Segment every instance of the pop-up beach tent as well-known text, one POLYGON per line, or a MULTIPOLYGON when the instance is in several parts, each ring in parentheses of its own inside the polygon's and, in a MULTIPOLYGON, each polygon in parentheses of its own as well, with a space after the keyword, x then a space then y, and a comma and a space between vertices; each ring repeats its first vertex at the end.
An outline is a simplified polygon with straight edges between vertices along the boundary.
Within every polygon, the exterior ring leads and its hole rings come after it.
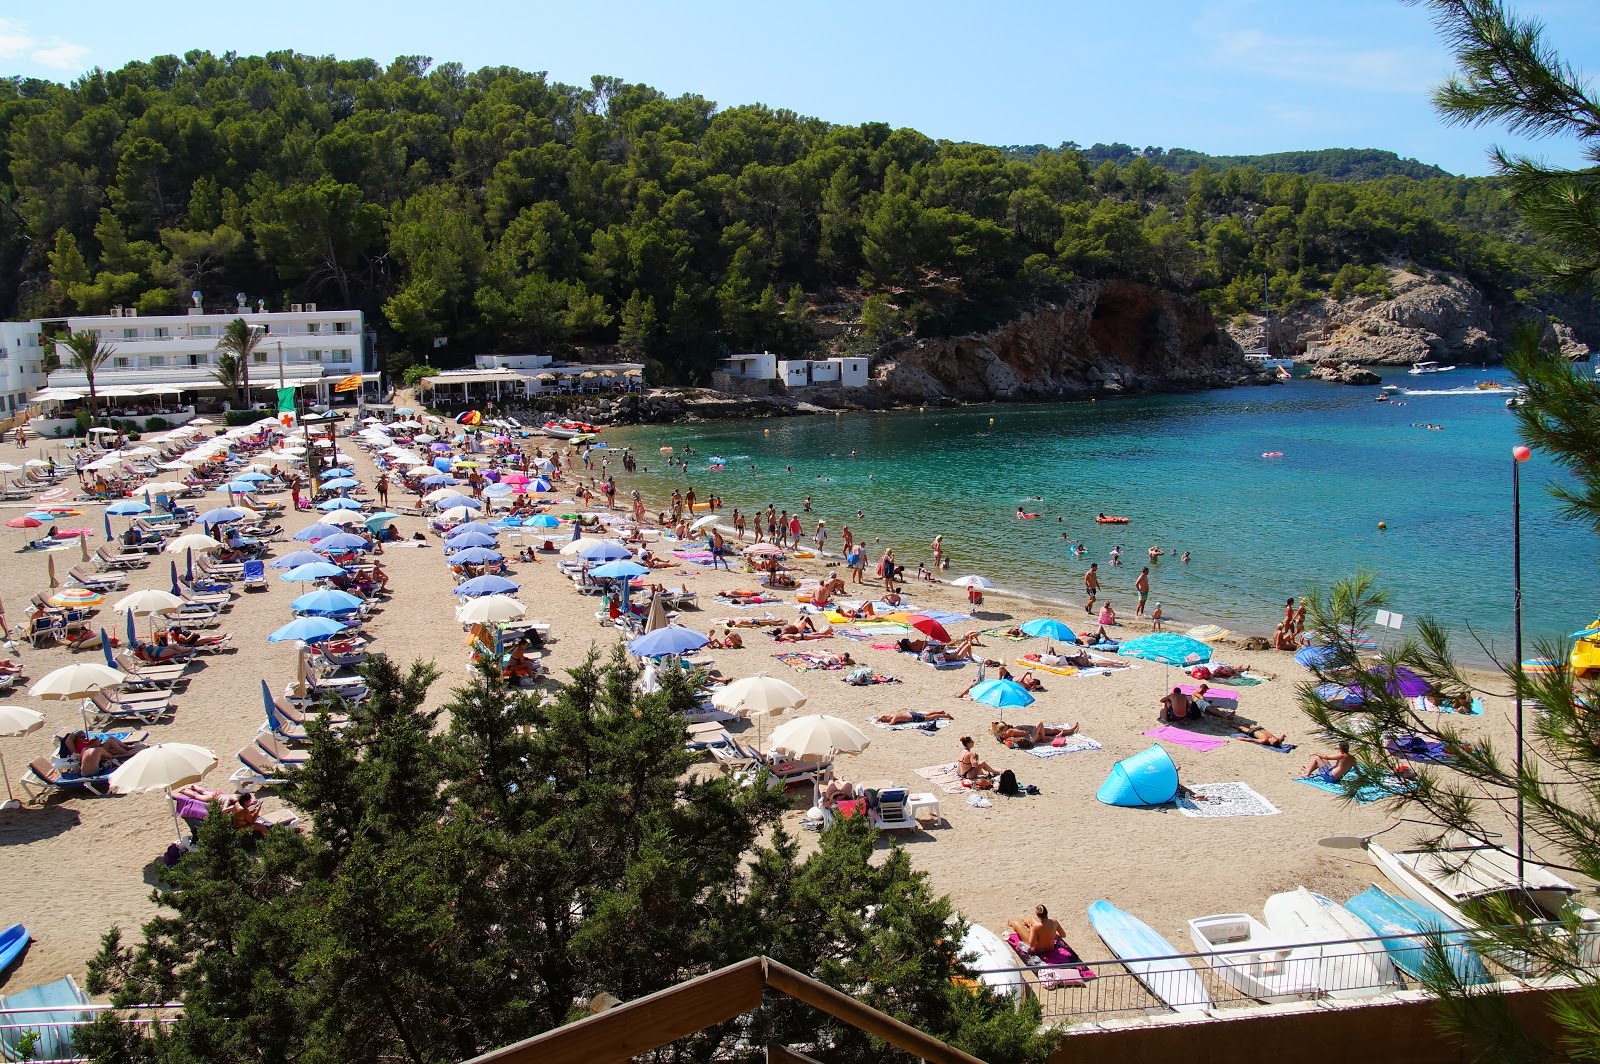
POLYGON ((1161 805, 1172 801, 1178 793, 1178 770, 1168 753, 1157 743, 1147 749, 1117 763, 1097 792, 1096 798, 1104 804, 1127 807, 1144 807, 1161 805))

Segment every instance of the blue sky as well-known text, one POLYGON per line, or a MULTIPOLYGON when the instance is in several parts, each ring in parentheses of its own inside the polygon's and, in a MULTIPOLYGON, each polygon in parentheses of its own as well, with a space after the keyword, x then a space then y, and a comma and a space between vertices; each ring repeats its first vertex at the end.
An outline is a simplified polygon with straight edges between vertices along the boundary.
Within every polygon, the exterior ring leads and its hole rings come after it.
MULTIPOLYGON (((0 72, 68 81, 87 70, 194 48, 249 53, 286 49, 351 58, 420 54, 468 66, 511 65, 579 84, 600 73, 649 84, 670 94, 697 93, 724 105, 760 102, 843 123, 879 120, 946 138, 999 144, 1115 141, 1234 154, 1328 147, 1379 147, 1469 174, 1484 173, 1490 143, 1524 146, 1560 165, 1581 165, 1575 144, 1548 140, 1521 145, 1497 129, 1444 128, 1430 109, 1428 91, 1451 67, 1425 10, 1390 0, 1011 0, 773 4, 734 2, 459 0, 450 3, 279 0, 272 4, 151 5, 83 0, 17 8, 0 18, 0 72)), ((1564 56, 1600 83, 1600 7, 1591 0, 1513 0, 1516 10, 1543 19, 1564 56)))

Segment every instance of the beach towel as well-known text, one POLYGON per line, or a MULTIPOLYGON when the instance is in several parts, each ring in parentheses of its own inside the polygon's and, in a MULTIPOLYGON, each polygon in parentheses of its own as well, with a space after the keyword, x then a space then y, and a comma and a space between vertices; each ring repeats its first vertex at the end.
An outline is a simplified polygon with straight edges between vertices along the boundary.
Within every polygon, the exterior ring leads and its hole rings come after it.
POLYGON ((873 643, 869 644, 872 649, 885 650, 898 650, 898 643, 873 643))
MULTIPOLYGON (((1440 713, 1445 712, 1436 699, 1426 695, 1419 695, 1412 699, 1413 706, 1418 713, 1440 713)), ((1483 715, 1484 707, 1481 699, 1474 698, 1471 703, 1469 713, 1463 715, 1483 715)))
POLYGON ((841 678, 842 681, 855 686, 866 686, 901 683, 903 681, 892 675, 872 673, 867 679, 853 679, 849 676, 841 678))
POLYGON ((1199 801, 1182 795, 1174 802, 1182 815, 1194 818, 1216 818, 1278 815, 1280 811, 1270 801, 1243 782, 1229 782, 1192 785, 1188 790, 1205 801, 1199 801))
POLYGON ((916 774, 946 793, 960 794, 967 790, 956 771, 955 763, 945 763, 915 770, 916 774))
POLYGON ((1001 626, 980 631, 980 636, 1013 641, 1024 641, 1032 637, 1024 635, 1007 634, 1012 630, 1007 626, 1001 626))
POLYGON ((1071 666, 1058 667, 1044 665, 1036 661, 1031 661, 1024 658, 1015 659, 1014 664, 1023 667, 1024 669, 1041 671, 1061 676, 1072 676, 1078 674, 1079 669, 1071 666))
POLYGON ((673 557, 683 561, 703 566, 710 566, 714 561, 714 555, 708 551, 675 550, 671 552, 673 557))
POLYGON ((1012 949, 1027 966, 1038 970, 1041 985, 1046 989, 1084 986, 1086 981, 1097 977, 1094 972, 1063 939, 1057 938, 1055 945, 1047 950, 1036 953, 1023 944, 1015 931, 1007 934, 1007 941, 1012 949))
POLYGON ((1428 741, 1417 735, 1393 736, 1385 742, 1385 749, 1403 758, 1414 761, 1443 764, 1448 764, 1450 760, 1447 744, 1440 741, 1428 741))
POLYGON ((1019 751, 1041 759, 1046 759, 1078 752, 1102 750, 1102 744, 1086 735, 1063 736, 1058 740, 1062 745, 1054 745, 1055 741, 1047 745, 1038 745, 1019 751))
POLYGON ((898 724, 887 724, 878 722, 874 717, 870 716, 866 718, 869 723, 882 730, 909 731, 920 731, 926 734, 931 735, 950 724, 951 720, 943 719, 920 722, 910 722, 898 724))
MULTIPOLYGON (((1239 697, 1239 692, 1220 686, 1211 686, 1205 696, 1208 701, 1214 704, 1229 704, 1228 708, 1237 710, 1239 697)), ((1184 693, 1191 696, 1197 695, 1199 685, 1180 685, 1179 689, 1184 693)))
MULTIPOLYGON (((1297 749, 1297 744, 1286 743, 1281 746, 1269 746, 1258 743, 1251 743, 1251 745, 1260 749, 1283 753, 1288 753, 1297 749)), ((1242 742, 1248 742, 1245 736, 1236 734, 1233 738, 1242 742)))
MULTIPOLYGON (((1364 783, 1355 793, 1355 801, 1359 804, 1368 804, 1391 797, 1403 792, 1407 787, 1391 774, 1386 774, 1382 781, 1364 783)), ((1344 796, 1346 792, 1342 783, 1328 781, 1318 777, 1302 777, 1295 781, 1335 795, 1344 796)))
MULTIPOLYGON (((865 624, 836 630, 842 637, 864 642, 887 636, 904 636, 909 630, 905 626, 887 623, 880 624, 865 624)), ((884 644, 890 647, 894 644, 884 644)))
MULTIPOLYGON (((919 654, 909 651, 901 652, 928 667, 941 670, 963 667, 968 662, 963 659, 940 662, 923 661, 919 654)), ((897 645, 891 645, 888 649, 898 649, 897 645)))
POLYGON ((1143 735, 1163 741, 1175 743, 1198 752, 1209 752, 1226 745, 1227 739, 1215 736, 1191 733, 1175 727, 1169 725, 1158 728, 1144 731, 1143 735))
POLYGON ((844 663, 835 663, 816 655, 797 652, 788 652, 773 655, 777 660, 797 671, 831 671, 845 668, 844 663))

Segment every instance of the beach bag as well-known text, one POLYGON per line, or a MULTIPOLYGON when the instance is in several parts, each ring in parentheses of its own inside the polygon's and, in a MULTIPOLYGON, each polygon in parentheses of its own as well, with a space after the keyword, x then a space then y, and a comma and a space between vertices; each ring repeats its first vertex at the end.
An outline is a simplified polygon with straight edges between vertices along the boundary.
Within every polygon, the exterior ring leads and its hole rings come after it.
POLYGON ((872 684, 873 674, 870 668, 861 668, 848 673, 844 680, 849 684, 859 686, 868 685, 872 684))
POLYGON ((1014 771, 1010 769, 1005 769, 1001 773, 995 788, 997 793, 1009 796, 1019 796, 1023 793, 1018 784, 1014 771))

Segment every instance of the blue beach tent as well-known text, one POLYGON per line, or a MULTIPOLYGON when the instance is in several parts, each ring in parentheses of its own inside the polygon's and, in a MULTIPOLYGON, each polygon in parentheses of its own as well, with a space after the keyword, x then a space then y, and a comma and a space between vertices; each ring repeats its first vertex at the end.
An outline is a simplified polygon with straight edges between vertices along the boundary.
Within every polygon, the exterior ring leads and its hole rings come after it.
POLYGON ((1170 802, 1176 797, 1179 783, 1177 767, 1163 747, 1157 743, 1147 749, 1117 763, 1097 792, 1096 797, 1103 804, 1133 808, 1156 806, 1170 802))

